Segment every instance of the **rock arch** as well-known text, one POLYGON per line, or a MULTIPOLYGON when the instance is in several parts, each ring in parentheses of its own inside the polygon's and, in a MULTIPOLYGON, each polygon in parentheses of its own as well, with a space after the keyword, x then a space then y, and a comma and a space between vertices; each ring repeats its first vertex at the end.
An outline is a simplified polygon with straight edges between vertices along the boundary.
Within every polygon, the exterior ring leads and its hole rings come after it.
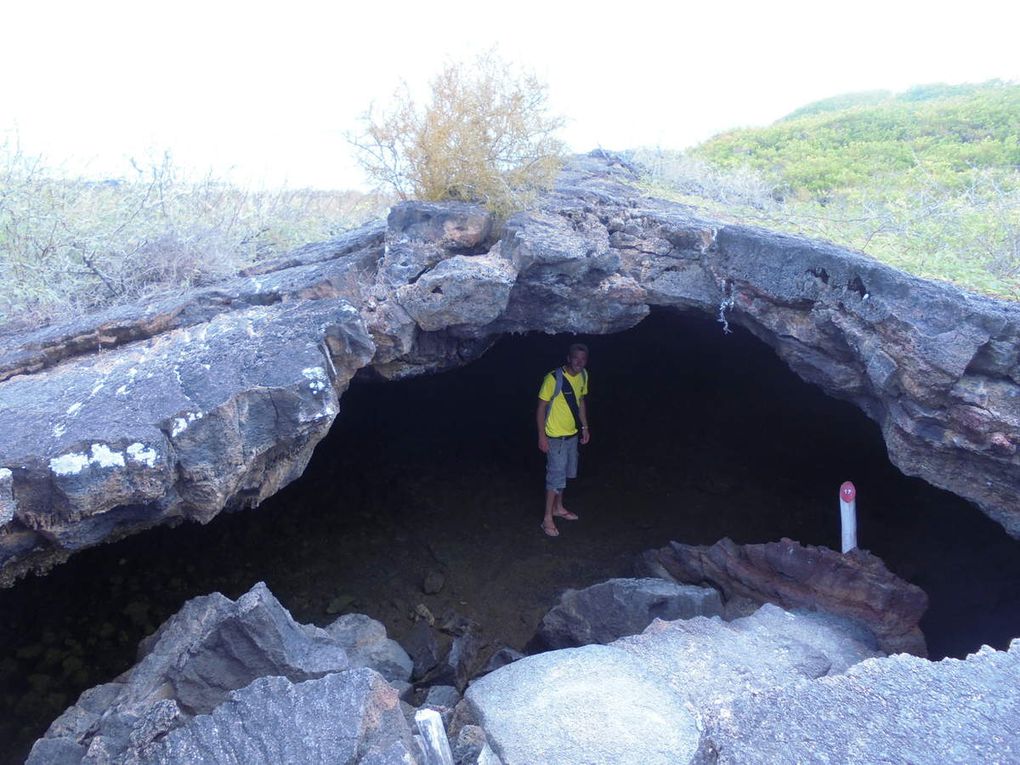
POLYGON ((340 397, 356 372, 393 379, 455 367, 479 356, 499 335, 524 331, 610 333, 636 325, 655 305, 702 312, 745 327, 769 345, 799 376, 856 405, 881 426, 891 459, 900 469, 974 502, 1018 539, 1020 518, 1014 502, 1020 482, 1020 307, 912 277, 833 245, 702 219, 687 208, 642 196, 633 170, 614 156, 595 154, 573 159, 539 207, 497 226, 486 212, 472 205, 403 203, 387 219, 250 270, 233 280, 177 298, 115 309, 80 321, 6 336, 0 370, 0 580, 8 583, 28 569, 43 569, 79 549, 162 523, 208 519, 224 509, 255 505, 299 475, 341 406, 340 397))

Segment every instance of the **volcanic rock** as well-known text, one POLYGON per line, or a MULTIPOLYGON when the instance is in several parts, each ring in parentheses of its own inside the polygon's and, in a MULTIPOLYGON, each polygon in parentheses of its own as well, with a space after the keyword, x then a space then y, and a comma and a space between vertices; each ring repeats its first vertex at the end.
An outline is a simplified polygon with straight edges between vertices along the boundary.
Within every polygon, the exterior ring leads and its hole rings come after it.
POLYGON ((843 555, 824 547, 805 546, 786 538, 776 543, 739 545, 726 538, 711 546, 692 546, 673 542, 668 547, 645 554, 646 560, 665 569, 676 581, 715 587, 721 591, 725 600, 744 598, 761 603, 772 602, 786 609, 820 610, 854 620, 867 627, 874 634, 879 648, 886 653, 904 652, 926 657, 925 641, 918 624, 927 606, 927 597, 921 589, 900 579, 887 570, 879 558, 859 548, 843 555))
POLYGON ((564 592, 559 601, 543 618, 536 636, 536 646, 555 649, 592 644, 607 644, 621 637, 640 633, 656 618, 667 620, 688 619, 697 616, 713 616, 722 614, 722 604, 718 592, 713 588, 678 584, 651 578, 645 579, 613 579, 579 590, 570 589, 564 592))
POLYGON ((861 662, 841 675, 737 697, 705 712, 702 749, 705 763, 766 765, 778 762, 905 762, 927 764, 986 762, 1015 762, 1020 756, 1020 733, 1016 724, 1020 711, 1020 641, 1013 641, 1007 653, 985 648, 963 661, 948 658, 936 663, 905 655, 861 662))
MULTIPOLYGON (((152 754, 153 762, 216 761, 230 750, 247 762, 283 760, 258 759, 275 734, 281 736, 281 750, 301 751, 302 730, 293 718, 283 727, 279 718, 307 712, 307 746, 325 746, 324 727, 336 712, 322 713, 325 707, 341 707, 349 718, 346 736, 371 739, 362 719, 390 718, 394 708, 401 724, 398 695, 374 669, 353 669, 343 646, 353 635, 345 616, 332 632, 296 622, 261 582, 235 602, 219 594, 194 598, 140 645, 137 665, 113 682, 92 688, 50 726, 44 738, 37 742, 27 762, 40 765, 55 761, 79 762, 88 754, 88 762, 148 762, 153 742, 165 736, 163 754, 152 754), (251 750, 227 728, 240 726, 251 736, 251 750), (346 676, 320 685, 304 683, 339 673, 346 676), (193 725, 188 732, 175 737, 167 734, 193 725)), ((386 744, 372 743, 382 751, 398 751, 388 737, 386 744)), ((408 731, 398 725, 393 735, 399 743, 408 731)), ((391 660, 384 656, 383 670, 391 660)))
POLYGON ((664 680, 648 671, 639 660, 620 649, 591 645, 536 655, 517 661, 472 683, 466 695, 490 744, 505 765, 531 764, 564 765, 585 762, 649 765, 691 763, 700 739, 696 718, 664 680))
POLYGON ((802 378, 856 405, 882 429, 891 462, 906 473, 967 498, 1020 539, 1020 306, 913 277, 833 245, 703 218, 689 208, 644 196, 634 168, 611 154, 600 152, 570 160, 551 192, 498 228, 478 205, 406 202, 395 207, 388 219, 249 269, 234 279, 178 297, 143 302, 30 332, 8 333, 0 348, 0 584, 59 561, 77 550, 163 523, 206 521, 223 510, 254 506, 298 476, 337 414, 339 398, 358 369, 385 380, 435 372, 470 363, 504 333, 541 332, 608 333, 630 328, 657 307, 703 313, 749 330, 769 346, 802 378))
POLYGON ((434 630, 425 620, 416 622, 404 640, 403 646, 412 661, 412 680, 418 681, 439 664, 441 654, 434 630))
POLYGON ((387 637, 385 627, 377 621, 363 614, 346 614, 325 627, 325 631, 342 646, 353 666, 373 668, 389 681, 408 681, 412 674, 413 664, 411 659, 397 642, 387 637))
POLYGON ((367 669, 357 669, 295 684, 282 677, 264 677, 233 693, 210 714, 199 716, 142 750, 137 761, 142 765, 177 765, 181 763, 295 763, 403 765, 418 762, 416 744, 404 719, 395 691, 376 673, 367 669))

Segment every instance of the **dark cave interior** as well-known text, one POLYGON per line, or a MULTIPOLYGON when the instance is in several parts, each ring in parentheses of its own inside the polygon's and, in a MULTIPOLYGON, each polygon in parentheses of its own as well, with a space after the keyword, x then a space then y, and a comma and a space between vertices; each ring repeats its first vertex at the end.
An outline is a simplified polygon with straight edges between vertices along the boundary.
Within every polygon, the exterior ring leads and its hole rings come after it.
POLYGON ((235 598, 262 579, 299 621, 327 624, 338 614, 355 610, 381 620, 398 640, 409 630, 414 606, 424 604, 437 615, 452 609, 480 623, 493 647, 505 643, 521 649, 561 590, 630 574, 635 554, 674 541, 710 545, 725 535, 743 544, 789 537, 805 543, 839 548, 838 486, 849 478, 858 486, 858 543, 884 559, 889 569, 926 590, 931 602, 922 624, 932 658, 963 657, 985 643, 1003 649, 1020 631, 1020 545, 967 501, 902 474, 889 463, 878 427, 851 404, 835 400, 797 378, 769 348, 738 327, 729 335, 711 318, 659 311, 632 330, 608 336, 505 336, 479 360, 457 371, 385 384, 356 379, 342 398, 340 414, 303 477, 253 511, 222 515, 206 526, 163 528, 79 554, 44 577, 28 577, 0 595, 0 751, 19 762, 33 739, 86 687, 109 680, 133 664, 137 643, 191 597, 217 590, 235 598), (551 540, 541 533, 543 461, 536 444, 534 413, 540 377, 561 362, 569 344, 578 339, 590 343, 592 443, 582 448, 580 477, 567 490, 566 503, 582 519, 560 523, 561 536, 551 540), (442 572, 446 584, 437 595, 423 594, 421 580, 428 571, 442 572))

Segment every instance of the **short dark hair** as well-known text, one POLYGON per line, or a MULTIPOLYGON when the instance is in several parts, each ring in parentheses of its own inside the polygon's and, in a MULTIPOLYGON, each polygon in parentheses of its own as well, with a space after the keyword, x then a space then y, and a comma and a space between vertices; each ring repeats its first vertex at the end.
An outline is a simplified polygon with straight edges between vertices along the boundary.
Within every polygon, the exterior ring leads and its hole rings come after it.
POLYGON ((585 354, 589 354, 588 346, 582 343, 574 343, 569 347, 568 352, 568 356, 572 355, 578 351, 584 352, 585 354))

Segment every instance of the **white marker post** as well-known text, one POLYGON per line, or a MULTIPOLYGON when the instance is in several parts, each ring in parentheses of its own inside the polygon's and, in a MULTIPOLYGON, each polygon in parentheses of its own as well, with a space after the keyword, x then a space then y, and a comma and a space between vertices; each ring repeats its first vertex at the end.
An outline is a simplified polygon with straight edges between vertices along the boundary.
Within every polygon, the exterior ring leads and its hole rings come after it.
POLYGON ((839 492, 841 516, 842 550, 844 554, 857 547, 856 530, 856 490, 853 482, 847 481, 840 486, 839 492))

